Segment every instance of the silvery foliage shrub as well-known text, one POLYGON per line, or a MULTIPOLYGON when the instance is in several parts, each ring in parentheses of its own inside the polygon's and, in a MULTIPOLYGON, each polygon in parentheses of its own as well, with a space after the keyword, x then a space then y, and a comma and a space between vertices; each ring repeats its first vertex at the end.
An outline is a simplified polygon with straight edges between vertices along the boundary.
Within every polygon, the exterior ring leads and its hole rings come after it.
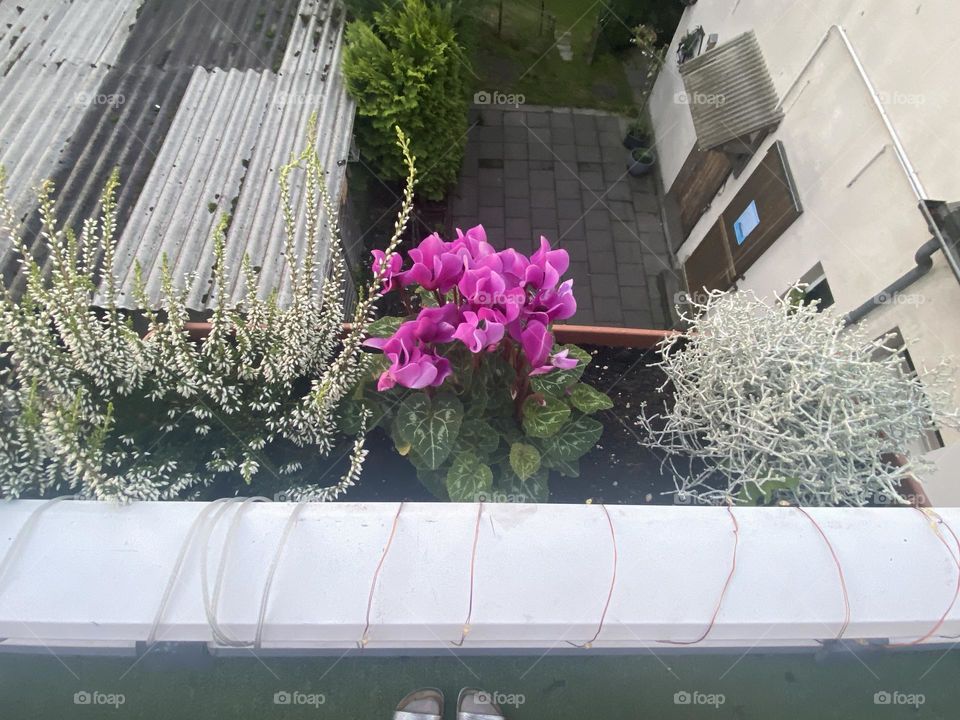
POLYGON ((909 451, 912 443, 938 423, 955 426, 959 417, 952 407, 948 368, 944 363, 918 378, 889 344, 889 337, 871 339, 858 327, 846 328, 842 318, 795 301, 796 292, 772 304, 764 303, 751 292, 711 293, 682 317, 689 329, 662 342, 662 360, 656 364, 666 374, 664 388, 671 388, 674 404, 661 415, 642 415, 639 419, 653 446, 666 452, 680 499, 698 498, 708 502, 770 503, 776 501, 815 505, 863 505, 883 496, 905 503, 898 482, 912 474, 921 478, 929 463, 909 451), (893 455, 901 455, 902 467, 890 462, 893 455))
MULTIPOLYGON (((363 431, 348 442, 349 467, 338 483, 325 487, 313 484, 303 463, 331 453, 337 445, 336 414, 345 394, 367 370, 372 357, 361 351, 361 342, 372 317, 380 281, 375 277, 352 315, 352 328, 341 338, 346 317, 343 292, 344 265, 337 221, 315 147, 315 129, 312 123, 305 150, 279 172, 290 285, 290 302, 280 303, 276 289, 263 300, 257 275, 246 257, 242 269, 247 292, 241 302, 230 304, 225 257, 229 217, 223 216, 215 231, 214 299, 209 336, 202 344, 189 339, 186 293, 164 263, 160 310, 152 309, 137 268, 137 302, 148 331, 137 332, 133 314, 118 309, 114 261, 118 175, 114 173, 103 192, 99 218, 85 221, 79 234, 57 226, 49 181, 40 186, 41 239, 49 254, 48 268, 42 268, 25 245, 9 204, 0 200, 0 231, 11 237, 28 280, 19 300, 5 292, 0 309, 0 490, 4 497, 39 496, 69 492, 102 499, 171 499, 225 476, 250 481, 259 474, 274 483, 293 483, 286 496, 333 499, 355 482, 365 456, 363 431), (304 194, 306 245, 300 264, 293 244, 298 220, 291 200, 290 179, 295 171, 304 194), (331 245, 329 274, 319 290, 318 250, 323 241, 331 245), (93 307, 99 281, 101 303, 93 307)), ((387 254, 397 246, 410 212, 415 169, 405 135, 396 131, 408 167, 407 190, 387 254)))

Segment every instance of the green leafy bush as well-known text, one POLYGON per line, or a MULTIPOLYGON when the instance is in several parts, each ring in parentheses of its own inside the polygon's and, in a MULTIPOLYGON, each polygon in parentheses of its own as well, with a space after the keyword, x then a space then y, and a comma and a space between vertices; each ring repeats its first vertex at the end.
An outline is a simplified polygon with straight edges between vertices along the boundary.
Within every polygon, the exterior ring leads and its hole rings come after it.
POLYGON ((360 149, 383 179, 400 180, 405 176, 403 157, 390 140, 394 126, 403 127, 410 137, 412 153, 423 161, 417 190, 428 199, 441 199, 456 180, 463 157, 467 128, 468 90, 465 76, 469 62, 458 41, 451 8, 416 0, 405 0, 374 14, 373 23, 360 19, 347 26, 344 73, 349 91, 357 103, 357 133, 360 149))
POLYGON ((599 27, 598 46, 607 51, 617 53, 625 51, 633 45, 634 33, 633 28, 641 24, 651 29, 656 35, 655 45, 669 44, 683 14, 683 7, 679 0, 611 0, 602 6, 598 21, 599 27))

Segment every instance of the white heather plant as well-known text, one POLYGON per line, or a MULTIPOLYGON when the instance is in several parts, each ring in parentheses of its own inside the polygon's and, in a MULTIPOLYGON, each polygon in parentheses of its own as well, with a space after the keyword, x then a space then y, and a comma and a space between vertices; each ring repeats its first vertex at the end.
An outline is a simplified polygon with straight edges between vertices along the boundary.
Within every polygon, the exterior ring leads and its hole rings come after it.
MULTIPOLYGON (((57 226, 49 181, 40 186, 41 239, 50 259, 44 269, 26 247, 5 194, 0 169, 0 232, 11 237, 28 280, 19 300, 5 292, 0 310, 0 496, 42 496, 68 492, 103 499, 167 499, 221 480, 263 478, 291 498, 333 500, 356 481, 365 455, 363 431, 345 443, 350 465, 338 482, 322 487, 316 459, 330 455, 344 440, 335 430, 341 402, 374 359, 360 350, 379 295, 380 279, 375 275, 352 315, 352 328, 344 335, 344 266, 338 223, 316 151, 315 126, 311 123, 305 150, 279 172, 286 238, 285 259, 290 264, 297 222, 291 201, 290 176, 298 170, 305 199, 306 248, 300 265, 290 265, 290 300, 281 304, 277 288, 264 300, 258 293, 258 277, 245 257, 246 295, 239 304, 230 304, 224 263, 229 217, 222 217, 215 231, 214 302, 209 336, 202 342, 192 341, 187 332, 186 293, 165 267, 160 309, 152 309, 137 272, 139 314, 128 313, 117 308, 113 258, 115 245, 117 173, 112 176, 103 193, 99 220, 86 220, 79 235, 57 226), (320 289, 317 260, 322 240, 330 245, 330 270, 320 289)), ((396 131, 408 170, 406 192, 387 254, 393 254, 410 215, 415 171, 406 136, 396 131)))
POLYGON ((958 415, 950 405, 950 384, 945 363, 920 377, 909 371, 900 356, 885 344, 890 338, 872 339, 857 327, 845 328, 842 318, 793 301, 796 289, 774 304, 763 303, 751 292, 712 292, 683 317, 689 329, 662 342, 660 363, 673 396, 673 405, 661 415, 641 415, 638 422, 646 430, 652 446, 667 452, 679 497, 719 503, 769 503, 775 501, 813 505, 865 505, 882 495, 903 503, 899 482, 911 474, 921 478, 929 463, 910 453, 910 445, 938 424, 957 426, 958 415), (901 466, 889 462, 896 453, 907 461, 901 466))

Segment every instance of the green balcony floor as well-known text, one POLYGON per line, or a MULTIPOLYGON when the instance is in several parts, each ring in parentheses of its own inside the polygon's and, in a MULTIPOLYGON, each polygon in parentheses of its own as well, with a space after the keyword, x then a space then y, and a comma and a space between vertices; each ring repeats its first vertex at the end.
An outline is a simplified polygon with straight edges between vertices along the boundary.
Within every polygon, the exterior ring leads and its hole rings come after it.
POLYGON ((452 718, 456 694, 462 686, 480 686, 518 702, 504 711, 514 720, 642 720, 646 718, 734 718, 738 720, 779 718, 854 719, 861 718, 957 718, 960 705, 960 651, 880 652, 856 656, 844 650, 817 661, 811 654, 641 654, 628 656, 437 657, 395 658, 361 657, 353 650, 343 657, 176 659, 150 655, 135 664, 133 659, 0 655, 0 716, 6 720, 61 718, 213 719, 218 718, 325 718, 374 720, 390 718, 393 705, 410 689, 430 685, 442 688, 448 699, 447 717, 452 718), (82 691, 124 695, 124 702, 119 708, 74 704, 74 694, 82 691), (724 696, 722 705, 675 704, 674 694, 683 691, 724 696), (924 701, 919 706, 874 704, 877 692, 902 693, 924 701), (276 692, 312 694, 315 705, 275 704, 276 692))

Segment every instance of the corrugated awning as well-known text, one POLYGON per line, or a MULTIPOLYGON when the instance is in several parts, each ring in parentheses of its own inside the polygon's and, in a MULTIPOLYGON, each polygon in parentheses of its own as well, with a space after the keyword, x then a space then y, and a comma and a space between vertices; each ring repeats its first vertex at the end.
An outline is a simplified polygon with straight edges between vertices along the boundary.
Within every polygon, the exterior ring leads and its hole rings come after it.
POLYGON ((680 68, 700 148, 704 150, 716 149, 734 152, 748 151, 752 144, 746 139, 756 132, 768 130, 778 124, 783 115, 777 94, 755 34, 749 31, 683 64, 680 68))

